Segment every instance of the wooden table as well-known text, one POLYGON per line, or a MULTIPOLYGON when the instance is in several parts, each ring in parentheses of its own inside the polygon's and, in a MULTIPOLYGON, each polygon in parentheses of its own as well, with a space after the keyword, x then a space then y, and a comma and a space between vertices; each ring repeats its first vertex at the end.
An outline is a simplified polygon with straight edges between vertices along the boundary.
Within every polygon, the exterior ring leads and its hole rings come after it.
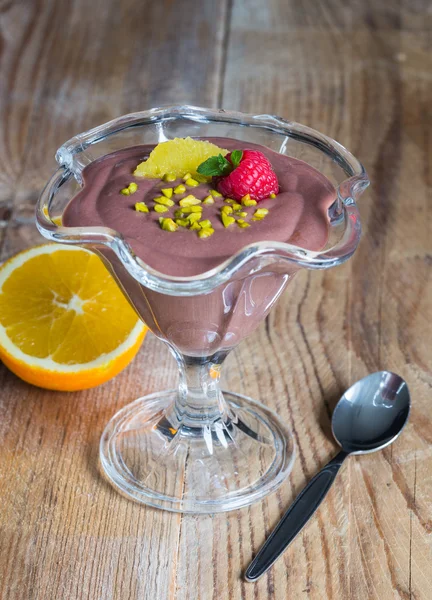
POLYGON ((116 410, 136 397, 176 384, 175 364, 159 342, 149 334, 136 361, 113 381, 85 393, 61 394, 30 387, 1 367, 0 434, 0 600, 159 600, 304 599, 432 599, 432 563, 431 284, 432 14, 428 0, 373 1, 313 0, 185 0, 181 1, 87 0, 1 1, 0 5, 1 109, 0 154, 1 216, 10 222, 1 231, 2 259, 41 239, 30 222, 38 192, 54 167, 54 150, 72 135, 121 114, 166 103, 187 103, 277 114, 315 127, 340 141, 365 163, 373 185, 360 201, 365 234, 355 257, 343 266, 325 273, 300 272, 266 323, 228 358, 225 386, 260 399, 279 411, 294 433, 299 453, 291 476, 277 493, 248 509, 212 517, 187 517, 145 508, 121 498, 102 479, 97 465, 98 441, 105 423, 116 410), (411 388, 413 407, 409 425, 396 444, 378 454, 350 459, 318 514, 273 569, 257 584, 245 584, 240 574, 291 500, 337 449, 329 434, 330 409, 343 390, 359 377, 383 367, 401 373, 411 388))

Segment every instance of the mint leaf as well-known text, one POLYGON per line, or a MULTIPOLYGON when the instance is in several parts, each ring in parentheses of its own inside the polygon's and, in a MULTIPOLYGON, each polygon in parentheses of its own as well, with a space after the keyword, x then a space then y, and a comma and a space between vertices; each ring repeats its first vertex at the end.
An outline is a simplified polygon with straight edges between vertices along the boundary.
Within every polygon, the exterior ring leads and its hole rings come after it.
POLYGON ((225 176, 229 174, 232 170, 232 166, 229 161, 220 154, 218 156, 214 156, 209 158, 198 166, 197 171, 200 175, 210 176, 225 176))
POLYGON ((217 155, 209 158, 198 166, 197 171, 200 174, 207 176, 214 176, 219 175, 220 168, 218 159, 217 155))
POLYGON ((239 150, 235 150, 231 152, 231 154, 230 159, 233 166, 235 168, 239 165, 242 159, 243 155, 243 151, 239 150))

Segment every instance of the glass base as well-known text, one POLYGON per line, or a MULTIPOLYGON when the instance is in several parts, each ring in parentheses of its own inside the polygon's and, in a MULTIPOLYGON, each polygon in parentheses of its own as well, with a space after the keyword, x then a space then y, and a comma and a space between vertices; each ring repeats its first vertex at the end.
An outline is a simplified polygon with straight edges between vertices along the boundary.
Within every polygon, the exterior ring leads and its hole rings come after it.
POLYGON ((273 411, 244 396, 228 392, 222 393, 229 409, 209 423, 182 421, 175 429, 173 423, 179 422, 179 414, 174 414, 177 389, 145 396, 126 406, 111 419, 103 434, 100 445, 100 457, 103 470, 110 481, 120 493, 135 501, 166 510, 188 513, 216 513, 244 507, 275 491, 290 472, 294 461, 294 444, 291 434, 273 411))

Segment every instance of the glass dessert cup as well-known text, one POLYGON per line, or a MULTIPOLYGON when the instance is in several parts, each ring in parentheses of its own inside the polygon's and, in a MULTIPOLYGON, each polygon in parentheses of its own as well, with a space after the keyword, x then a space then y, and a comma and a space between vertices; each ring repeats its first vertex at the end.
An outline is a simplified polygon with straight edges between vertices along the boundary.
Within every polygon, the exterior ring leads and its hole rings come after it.
POLYGON ((55 155, 60 166, 41 194, 36 211, 37 226, 42 234, 51 241, 83 246, 99 254, 113 274, 129 301, 154 334, 168 345, 178 364, 180 376, 179 389, 154 393, 139 399, 120 410, 107 425, 100 442, 100 459, 105 475, 120 492, 138 502, 173 511, 193 513, 211 513, 240 508, 260 499, 276 489, 291 470, 294 458, 294 446, 291 434, 273 411, 246 397, 221 390, 219 383, 221 366, 228 353, 260 324, 297 271, 303 268, 326 269, 343 263, 354 253, 360 238, 361 228, 356 201, 369 182, 363 166, 344 148, 329 138, 307 127, 269 115, 253 115, 185 106, 173 106, 126 115, 75 137, 64 144, 55 155), (156 271, 134 254, 130 246, 118 232, 104 227, 65 227, 60 225, 63 212, 71 198, 82 188, 82 169, 98 158, 116 150, 142 144, 154 144, 174 138, 187 136, 226 137, 261 144, 286 155, 304 160, 324 174, 335 185, 337 196, 328 213, 330 237, 324 250, 313 252, 290 244, 268 241, 249 245, 214 269, 193 277, 173 277, 156 271))

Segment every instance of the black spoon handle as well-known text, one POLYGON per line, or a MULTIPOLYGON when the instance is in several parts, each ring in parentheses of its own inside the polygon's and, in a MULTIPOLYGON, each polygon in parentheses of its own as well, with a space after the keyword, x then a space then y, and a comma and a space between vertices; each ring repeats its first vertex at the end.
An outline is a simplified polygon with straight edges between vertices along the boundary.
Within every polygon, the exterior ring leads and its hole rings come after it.
POLYGON ((329 490, 344 460, 349 455, 342 450, 338 455, 327 464, 309 483, 302 491, 289 508, 247 569, 245 575, 246 580, 255 581, 266 572, 294 539, 318 508, 329 490))

